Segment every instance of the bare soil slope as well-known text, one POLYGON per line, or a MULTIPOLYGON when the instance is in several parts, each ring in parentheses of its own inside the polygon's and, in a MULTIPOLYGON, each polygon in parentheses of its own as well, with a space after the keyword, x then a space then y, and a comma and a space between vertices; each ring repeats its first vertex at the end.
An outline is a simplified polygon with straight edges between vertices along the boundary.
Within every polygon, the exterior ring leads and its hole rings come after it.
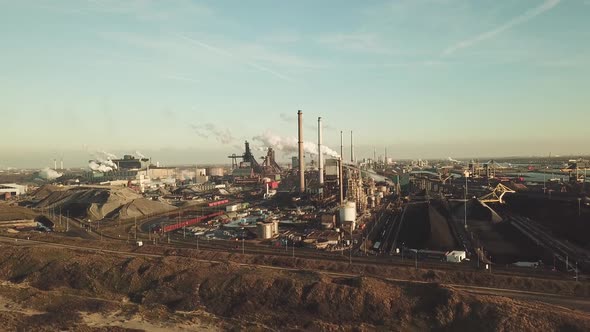
POLYGON ((87 327, 82 313, 107 313, 119 308, 124 302, 150 309, 148 316, 156 322, 174 319, 174 315, 183 312, 207 312, 214 317, 221 317, 228 327, 252 330, 351 330, 355 327, 362 329, 404 330, 531 331, 565 330, 584 331, 590 327, 590 316, 581 312, 543 304, 517 301, 498 296, 477 296, 434 283, 426 284, 395 282, 365 277, 343 278, 310 272, 289 272, 258 268, 243 268, 232 264, 199 262, 194 259, 181 257, 147 258, 136 258, 105 254, 82 253, 69 250, 2 245, 3 254, 0 260, 0 278, 15 285, 25 285, 36 292, 60 294, 62 299, 54 298, 57 303, 50 304, 33 296, 22 296, 29 300, 19 302, 23 307, 19 310, 34 310, 45 313, 32 313, 25 319, 19 316, 8 322, 10 329, 41 327, 46 330, 64 327, 87 327))
POLYGON ((33 197, 39 201, 36 205, 37 208, 51 208, 55 210, 61 210, 64 214, 69 212, 70 216, 89 220, 93 221, 105 218, 130 218, 139 217, 150 214, 165 212, 175 208, 170 205, 162 202, 152 201, 144 198, 139 194, 128 188, 100 187, 75 187, 67 189, 52 190, 56 188, 46 188, 37 192, 33 197))

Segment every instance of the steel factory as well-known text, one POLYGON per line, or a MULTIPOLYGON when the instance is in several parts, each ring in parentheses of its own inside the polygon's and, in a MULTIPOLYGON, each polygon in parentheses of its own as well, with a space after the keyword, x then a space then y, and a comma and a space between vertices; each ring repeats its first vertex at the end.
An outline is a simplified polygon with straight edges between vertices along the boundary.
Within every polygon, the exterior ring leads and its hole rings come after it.
POLYGON ((122 159, 105 152, 90 160, 86 170, 46 170, 39 172, 35 183, 26 187, 11 183, 2 185, 3 199, 43 211, 51 222, 39 226, 57 225, 65 213, 88 232, 97 232, 100 226, 113 239, 142 239, 142 243, 195 243, 232 250, 291 250, 293 255, 348 255, 349 259, 414 260, 416 264, 448 264, 485 269, 495 267, 501 269, 550 269, 568 274, 590 271, 590 250, 588 239, 590 210, 589 185, 586 175, 590 162, 583 158, 511 158, 483 160, 395 160, 385 147, 379 156, 375 147, 370 158, 357 159, 353 131, 339 130, 340 146, 339 153, 324 145, 323 118, 317 117, 317 131, 304 133, 304 113, 299 110, 292 131, 297 134, 296 144, 287 151, 278 145, 252 148, 250 141, 243 142, 243 151, 227 151, 228 163, 219 165, 164 166, 138 153, 124 155, 122 159), (121 230, 115 225, 132 221, 134 225, 121 230))

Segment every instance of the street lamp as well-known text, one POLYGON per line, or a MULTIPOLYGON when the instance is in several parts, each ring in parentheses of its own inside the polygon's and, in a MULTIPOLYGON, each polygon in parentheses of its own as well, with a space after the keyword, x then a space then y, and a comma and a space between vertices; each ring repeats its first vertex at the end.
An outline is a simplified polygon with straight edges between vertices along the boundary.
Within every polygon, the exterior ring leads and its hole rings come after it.
POLYGON ((578 216, 581 216, 581 198, 579 197, 577 198, 578 202, 578 216))
POLYGON ((464 224, 465 230, 467 227, 467 196, 468 190, 467 175, 467 171, 465 174, 465 195, 464 212, 464 224))
POLYGON ((403 242, 402 245, 402 262, 404 259, 404 252, 405 242, 403 242))

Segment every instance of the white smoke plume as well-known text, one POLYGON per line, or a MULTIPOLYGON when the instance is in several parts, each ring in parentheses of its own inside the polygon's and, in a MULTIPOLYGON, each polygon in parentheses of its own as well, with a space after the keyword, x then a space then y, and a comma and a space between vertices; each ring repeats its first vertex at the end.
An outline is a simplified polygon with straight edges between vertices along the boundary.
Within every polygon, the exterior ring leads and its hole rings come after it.
POLYGON ((204 138, 214 137, 218 142, 224 144, 228 144, 234 141, 235 139, 228 128, 222 129, 217 127, 211 123, 206 123, 198 125, 192 124, 190 126, 196 134, 204 138))
POLYGON ((94 171, 96 171, 103 172, 103 173, 112 171, 113 169, 112 167, 108 166, 97 161, 90 161, 89 164, 89 168, 94 171))
MULTIPOLYGON (((296 153, 298 150, 298 139, 294 137, 283 137, 276 135, 269 131, 267 131, 261 135, 253 137, 253 140, 261 143, 265 148, 272 147, 276 151, 280 151, 286 153, 296 153)), ((303 143, 304 153, 313 154, 318 155, 317 143, 307 141, 303 143)), ((335 151, 324 145, 322 145, 322 153, 327 155, 331 157, 339 157, 339 154, 335 151)))
POLYGON ((104 172, 103 173, 112 171, 118 168, 116 163, 115 163, 110 159, 116 159, 117 157, 116 155, 103 151, 99 151, 94 154, 94 160, 89 161, 89 168, 94 171, 104 172))
POLYGON ((39 172, 39 176, 44 179, 47 180, 53 180, 58 178, 62 176, 63 174, 64 173, 60 173, 48 167, 45 168, 39 172))
POLYGON ((147 158, 147 157, 143 155, 140 151, 136 151, 135 153, 136 157, 140 158, 138 159, 143 159, 147 158))

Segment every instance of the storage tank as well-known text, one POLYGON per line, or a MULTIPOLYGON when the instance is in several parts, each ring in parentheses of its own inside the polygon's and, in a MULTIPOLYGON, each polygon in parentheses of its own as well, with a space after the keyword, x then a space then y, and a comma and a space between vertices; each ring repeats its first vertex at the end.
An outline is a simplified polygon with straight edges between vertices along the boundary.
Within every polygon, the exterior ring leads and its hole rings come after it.
POLYGON ((202 168, 196 168, 196 175, 199 176, 206 176, 207 174, 206 169, 202 168))
POLYGON ((207 169, 207 175, 212 176, 217 176, 221 177, 224 176, 224 168, 220 167, 211 167, 207 169))
POLYGON ((340 207, 339 216, 340 214, 340 221, 341 223, 348 222, 353 222, 353 224, 356 220, 356 204, 353 202, 348 201, 340 207))
POLYGON ((258 222, 257 225, 257 229, 258 237, 262 239, 269 239, 273 237, 273 224, 272 222, 266 223, 268 222, 258 222))

